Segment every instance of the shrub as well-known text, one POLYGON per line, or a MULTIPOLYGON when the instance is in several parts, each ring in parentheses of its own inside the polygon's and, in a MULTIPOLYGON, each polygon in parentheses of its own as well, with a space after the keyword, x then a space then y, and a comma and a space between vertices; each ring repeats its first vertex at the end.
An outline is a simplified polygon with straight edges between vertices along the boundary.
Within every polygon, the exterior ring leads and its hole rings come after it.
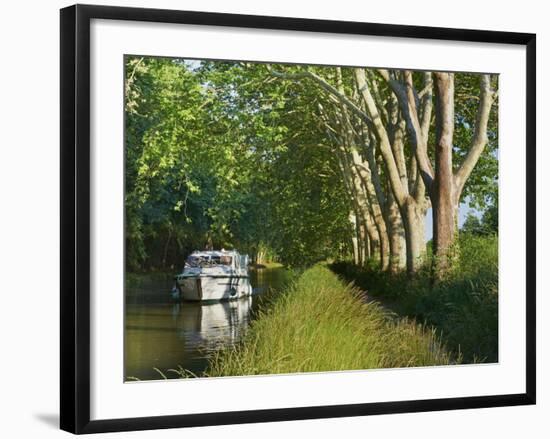
POLYGON ((429 260, 416 276, 411 278, 405 274, 393 275, 370 268, 358 267, 348 262, 339 262, 331 265, 332 270, 348 281, 353 281, 355 285, 366 291, 369 296, 375 298, 400 315, 415 319, 435 328, 438 334, 455 357, 461 358, 464 363, 498 361, 498 236, 477 236, 469 234, 460 237, 460 254, 457 266, 449 279, 432 286, 430 280, 429 260))

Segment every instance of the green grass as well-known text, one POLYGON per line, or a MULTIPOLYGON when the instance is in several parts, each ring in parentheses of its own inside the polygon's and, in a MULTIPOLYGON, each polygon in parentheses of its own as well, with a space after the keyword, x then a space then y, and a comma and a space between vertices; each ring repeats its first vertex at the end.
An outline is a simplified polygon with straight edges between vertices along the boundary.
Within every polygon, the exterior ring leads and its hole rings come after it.
POLYGON ((460 254, 457 264, 448 279, 434 286, 430 282, 429 261, 416 277, 411 279, 406 274, 392 275, 369 268, 358 267, 348 263, 336 263, 331 265, 331 269, 348 281, 353 280, 356 285, 366 291, 369 296, 379 300, 399 315, 410 317, 435 328, 454 358, 461 358, 462 363, 485 362, 498 362, 498 236, 477 236, 467 235, 460 238, 460 254))
POLYGON ((452 360, 440 343, 433 331, 406 318, 397 319, 377 303, 367 302, 359 289, 346 284, 324 265, 317 265, 302 274, 289 289, 276 298, 251 325, 242 342, 236 346, 222 350, 210 360, 208 376, 239 376, 246 375, 349 370, 394 367, 438 365, 449 364, 452 360))

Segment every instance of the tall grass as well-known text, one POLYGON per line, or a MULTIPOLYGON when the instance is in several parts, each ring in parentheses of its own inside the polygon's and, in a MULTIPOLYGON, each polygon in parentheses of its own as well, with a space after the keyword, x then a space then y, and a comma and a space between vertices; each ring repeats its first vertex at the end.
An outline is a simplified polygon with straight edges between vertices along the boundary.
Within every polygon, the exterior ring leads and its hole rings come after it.
POLYGON ((377 303, 365 301, 360 290, 344 283, 325 266, 317 265, 302 274, 287 291, 279 296, 251 325, 242 342, 234 347, 223 350, 213 357, 207 374, 211 376, 227 376, 348 370, 393 367, 436 365, 449 364, 451 359, 442 346, 433 331, 427 329, 406 318, 396 319, 377 303))
POLYGON ((391 275, 372 268, 357 267, 349 263, 336 263, 331 265, 332 269, 346 280, 351 281, 398 314, 412 318, 435 328, 447 347, 455 357, 461 357, 463 363, 498 361, 498 237, 465 235, 459 239, 460 256, 449 278, 435 286, 431 285, 429 268, 430 264, 429 260, 417 276, 410 278, 405 274, 391 275))

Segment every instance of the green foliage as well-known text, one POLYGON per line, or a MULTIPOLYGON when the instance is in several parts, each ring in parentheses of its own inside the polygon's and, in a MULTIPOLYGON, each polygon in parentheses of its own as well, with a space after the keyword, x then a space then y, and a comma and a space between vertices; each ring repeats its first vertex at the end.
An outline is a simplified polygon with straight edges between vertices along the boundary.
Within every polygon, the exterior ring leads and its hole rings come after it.
MULTIPOLYGON (((352 205, 341 177, 333 142, 328 137, 318 109, 333 106, 326 93, 310 80, 284 80, 275 78, 263 64, 228 61, 208 61, 126 56, 125 121, 126 250, 128 270, 135 271, 179 268, 185 255, 193 250, 208 247, 237 248, 255 258, 261 256, 293 266, 306 266, 328 258, 342 258, 350 253, 351 226, 348 218, 352 205)), ((489 144, 467 183, 464 194, 473 206, 484 209, 495 204, 497 193, 497 150, 498 144, 497 111, 492 111, 489 127, 489 144)), ((456 119, 454 163, 460 163, 469 149, 477 104, 479 75, 456 73, 456 119)), ((333 84, 337 83, 336 69, 332 67, 287 65, 272 65, 272 69, 294 75, 308 69, 333 84)), ((342 86, 349 96, 354 92, 354 77, 350 68, 342 68, 342 86)), ((384 97, 390 92, 383 80, 375 91, 384 97)), ((388 192, 384 166, 380 166, 383 191, 388 192)), ((416 72, 413 77, 419 88, 421 74, 416 72)), ((378 75, 374 70, 367 70, 371 80, 378 75)), ((405 145, 405 154, 411 156, 410 146, 405 145)))
POLYGON ((317 265, 303 273, 294 285, 265 309, 252 324, 241 344, 221 351, 213 358, 207 374, 211 376, 234 376, 266 374, 351 370, 376 368, 421 366, 448 364, 452 361, 433 332, 408 319, 396 319, 376 303, 365 302, 362 293, 356 288, 346 285, 324 266, 317 265))
MULTIPOLYGON (((467 181, 461 199, 468 199, 471 206, 481 210, 498 202, 498 98, 497 98, 490 113, 487 133, 488 141, 484 151, 467 181)), ((456 166, 460 165, 469 151, 475 125, 477 109, 479 101, 479 91, 480 74, 455 73, 455 126, 454 135, 453 162, 456 166)), ((492 88, 498 90, 498 76, 494 75, 493 79, 492 88)))
POLYGON ((498 362, 498 236, 478 236, 466 234, 460 237, 460 257, 457 269, 453 271, 453 277, 432 287, 428 266, 414 278, 410 278, 405 275, 389 275, 372 268, 361 268, 345 262, 334 263, 331 268, 345 279, 352 280, 359 287, 366 290, 367 295, 379 300, 398 314, 416 319, 434 327, 454 356, 461 357, 464 363, 479 362, 498 362))
POLYGON ((469 213, 467 216, 461 229, 463 233, 473 234, 475 235, 482 234, 483 228, 481 221, 475 214, 469 213))
POLYGON ((347 247, 349 201, 340 195, 344 192, 333 155, 322 144, 324 133, 318 128, 311 110, 315 94, 304 93, 300 85, 273 80, 263 65, 228 62, 187 61, 178 59, 126 57, 126 241, 128 269, 133 271, 179 267, 185 255, 193 250, 208 247, 234 247, 253 256, 297 266, 304 266, 331 256, 347 247))
POLYGON ((480 218, 473 214, 469 213, 461 229, 462 234, 463 233, 481 236, 486 235, 494 235, 498 234, 498 204, 493 204, 487 207, 480 218))
MULTIPOLYGON (((353 207, 342 178, 334 143, 327 131, 320 109, 335 106, 326 93, 310 80, 284 80, 274 77, 265 65, 232 61, 207 61, 127 56, 125 74, 125 229, 127 268, 130 272, 179 270, 185 256, 194 249, 232 247, 249 254, 259 264, 277 261, 288 266, 307 267, 324 260, 349 258, 352 232, 349 215, 353 207)), ((484 214, 481 220, 469 217, 462 232, 460 258, 452 277, 432 287, 429 269, 425 267, 415 278, 378 272, 372 264, 362 269, 346 263, 335 264, 332 268, 404 317, 398 320, 375 303, 367 302, 357 289, 346 286, 324 267, 317 266, 305 272, 298 282, 255 321, 242 346, 222 353, 213 361, 211 374, 226 375, 356 369, 441 364, 457 361, 497 361, 497 290, 498 168, 498 111, 494 109, 489 122, 489 143, 464 188, 463 197, 484 214), (413 319, 432 325, 452 352, 446 353, 434 333, 413 319)), ((469 151, 478 101, 479 74, 456 73, 454 164, 458 167, 469 151)), ((309 70, 335 86, 339 80, 334 67, 288 65, 272 65, 273 69, 291 75, 309 70)), ((351 68, 342 68, 341 85, 348 97, 357 92, 351 68)), ((383 193, 391 193, 379 148, 374 153, 383 193)), ((385 102, 391 95, 385 81, 376 81, 376 92, 385 102)), ((403 152, 409 161, 413 154, 407 138, 403 152)), ((434 130, 430 130, 428 142, 433 159, 434 130)), ((421 90, 421 72, 413 75, 417 90, 421 90)), ((372 81, 379 75, 371 68, 366 73, 372 81)))

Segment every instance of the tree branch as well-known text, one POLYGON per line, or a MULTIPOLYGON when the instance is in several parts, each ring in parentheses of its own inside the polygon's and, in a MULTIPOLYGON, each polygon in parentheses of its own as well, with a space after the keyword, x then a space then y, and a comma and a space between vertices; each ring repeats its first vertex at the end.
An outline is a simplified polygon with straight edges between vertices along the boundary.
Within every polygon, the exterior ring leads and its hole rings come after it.
POLYGON ((388 133, 383 124, 368 85, 364 69, 359 68, 355 68, 354 71, 359 92, 362 96, 367 109, 372 119, 372 122, 379 141, 380 150, 384 160, 393 192, 396 200, 400 207, 404 206, 406 199, 409 195, 408 191, 408 187, 403 185, 401 181, 401 177, 394 157, 389 138, 388 133))
POLYGON ((480 97, 476 117, 476 122, 474 132, 471 143, 470 149, 461 165, 455 174, 454 179, 457 196, 459 199, 466 182, 478 161, 488 141, 487 133, 489 117, 492 105, 497 94, 491 89, 490 80, 490 75, 486 74, 481 76, 480 87, 480 97))
MULTIPOLYGON (((388 83, 388 84, 397 97, 407 124, 411 142, 414 150, 420 172, 427 188, 430 189, 433 181, 434 172, 427 153, 427 136, 423 135, 422 126, 419 119, 416 102, 418 97, 414 88, 412 81, 412 73, 408 70, 403 71, 404 83, 391 78, 388 70, 379 69, 380 74, 388 83)), ((427 106, 430 114, 431 116, 431 107, 427 106)), ((427 102, 427 94, 423 96, 427 102)), ((428 117, 425 122, 429 121, 428 117)))
POLYGON ((342 103, 346 105, 350 110, 360 118, 369 124, 373 124, 368 115, 359 108, 353 102, 325 80, 314 73, 306 70, 298 73, 286 73, 275 71, 268 65, 267 67, 271 74, 279 78, 295 80, 307 78, 312 80, 331 95, 338 99, 342 103))

